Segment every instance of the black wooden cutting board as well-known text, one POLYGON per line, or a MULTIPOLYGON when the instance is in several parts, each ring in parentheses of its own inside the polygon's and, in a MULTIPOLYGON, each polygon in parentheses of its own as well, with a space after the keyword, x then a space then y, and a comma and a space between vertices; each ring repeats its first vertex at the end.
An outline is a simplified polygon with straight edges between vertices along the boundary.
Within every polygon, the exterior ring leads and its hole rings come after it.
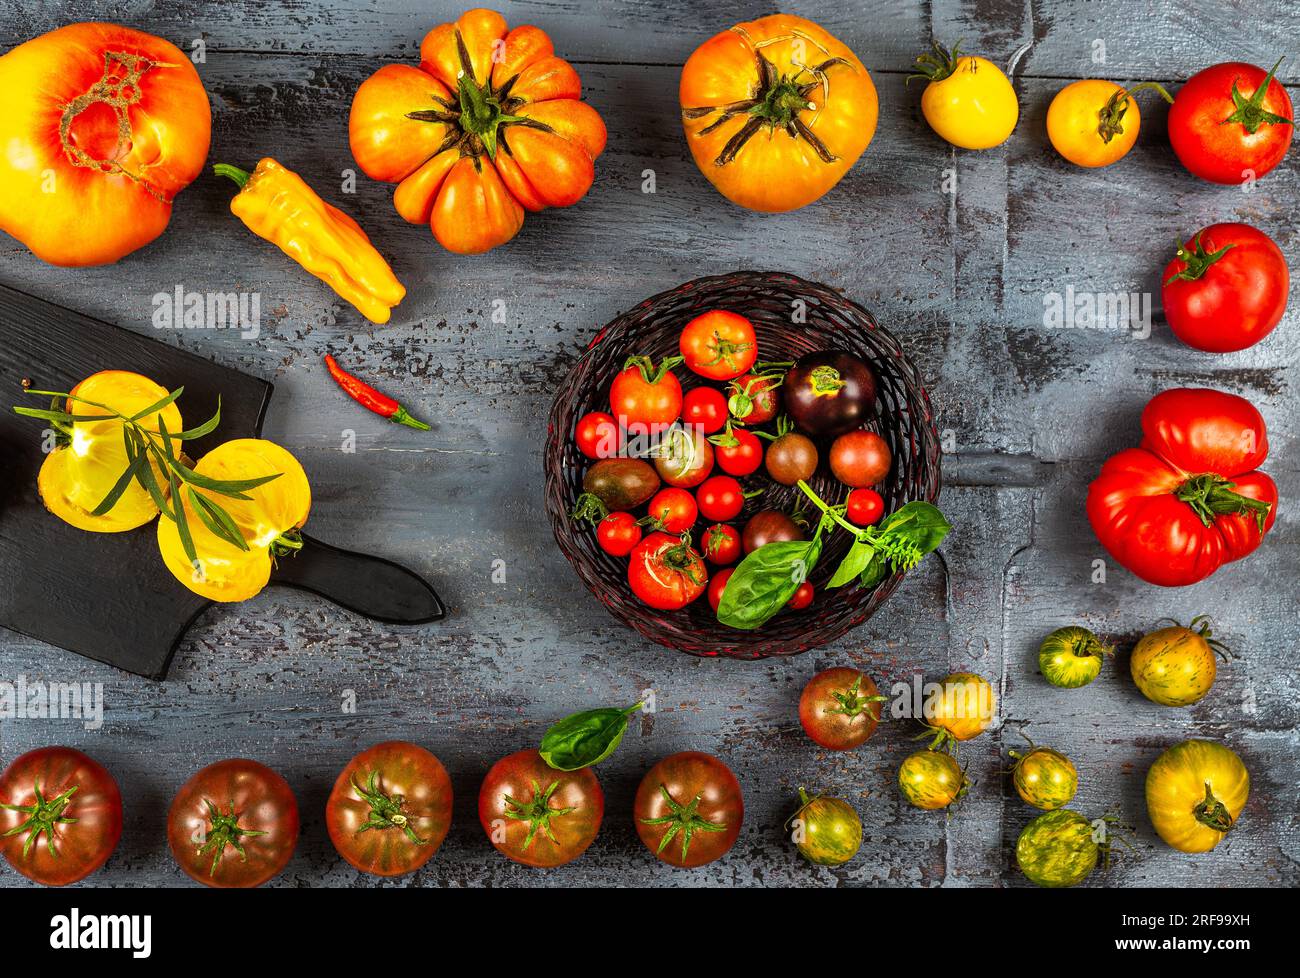
MULTIPOLYGON (((221 423, 214 433, 187 444, 187 453, 197 459, 224 440, 259 436, 273 385, 155 340, 0 286, 0 625, 139 675, 163 679, 175 650, 191 623, 211 603, 177 582, 161 562, 153 523, 126 533, 89 533, 69 526, 46 511, 37 493, 37 472, 43 460, 41 421, 13 414, 15 403, 47 408, 47 400, 22 394, 22 380, 29 377, 35 389, 66 390, 96 371, 118 368, 143 374, 169 390, 185 387, 180 404, 187 419, 206 419, 213 414, 221 397, 221 423)), ((270 582, 314 592, 356 613, 391 624, 419 624, 444 618, 444 607, 430 585, 414 573, 385 559, 344 551, 304 536, 305 546, 295 557, 280 559, 270 582)))

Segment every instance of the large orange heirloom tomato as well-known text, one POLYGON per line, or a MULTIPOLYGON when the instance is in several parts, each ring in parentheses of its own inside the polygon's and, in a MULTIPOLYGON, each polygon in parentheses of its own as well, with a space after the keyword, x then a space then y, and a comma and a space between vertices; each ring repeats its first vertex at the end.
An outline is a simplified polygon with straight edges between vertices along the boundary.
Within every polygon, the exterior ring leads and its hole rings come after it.
POLYGON ((501 14, 480 8, 432 29, 422 41, 420 67, 386 64, 360 86, 352 103, 349 126, 350 146, 359 166, 373 179, 398 184, 393 199, 398 213, 410 223, 428 223, 438 241, 450 251, 463 254, 483 253, 512 239, 522 227, 525 212, 573 205, 585 195, 594 180, 594 162, 606 146, 606 128, 597 112, 581 100, 580 77, 569 63, 555 56, 550 37, 533 25, 509 29, 501 14))
POLYGON ((700 45, 685 64, 680 81, 680 102, 687 141, 698 167, 722 194, 739 205, 763 212, 787 212, 817 200, 838 182, 868 146, 877 125, 878 97, 867 69, 846 45, 812 22, 795 16, 778 14, 734 26, 700 45))
POLYGON ((41 259, 59 266, 83 266, 110 263, 153 241, 168 225, 174 196, 199 175, 209 150, 211 110, 198 73, 187 56, 166 40, 128 28, 104 23, 79 23, 55 30, 17 46, 0 59, 0 91, 5 95, 5 110, 0 115, 0 228, 22 241, 41 259))
POLYGON ((200 476, 222 481, 256 479, 279 474, 276 478, 245 491, 243 500, 213 493, 208 497, 227 512, 247 545, 243 550, 211 530, 196 509, 188 487, 179 493, 196 555, 194 561, 187 556, 176 519, 160 519, 156 536, 165 565, 181 583, 199 595, 220 602, 235 602, 254 597, 268 582, 274 559, 302 548, 299 530, 309 516, 311 497, 307 476, 298 461, 284 448, 262 439, 237 439, 223 443, 205 455, 193 469, 200 476))

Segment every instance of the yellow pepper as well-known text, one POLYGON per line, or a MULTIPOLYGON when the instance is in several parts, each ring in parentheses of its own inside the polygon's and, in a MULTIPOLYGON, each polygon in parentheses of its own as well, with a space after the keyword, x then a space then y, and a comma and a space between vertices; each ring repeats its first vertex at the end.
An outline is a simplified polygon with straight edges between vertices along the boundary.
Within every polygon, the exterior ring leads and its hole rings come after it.
POLYGON ((214 171, 235 181, 242 188, 231 201, 231 210, 253 233, 271 242, 360 311, 370 321, 381 324, 389 321, 391 308, 400 303, 407 292, 359 225, 343 212, 322 200, 296 173, 270 158, 262 159, 252 174, 228 164, 216 164, 214 171))

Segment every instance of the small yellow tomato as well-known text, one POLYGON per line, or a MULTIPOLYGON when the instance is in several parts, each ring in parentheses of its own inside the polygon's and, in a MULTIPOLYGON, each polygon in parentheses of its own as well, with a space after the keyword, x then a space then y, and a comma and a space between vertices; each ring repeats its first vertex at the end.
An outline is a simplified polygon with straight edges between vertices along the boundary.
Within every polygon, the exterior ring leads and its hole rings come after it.
POLYGON ((930 749, 923 749, 912 754, 903 761, 898 773, 898 784, 903 797, 915 807, 926 810, 944 809, 966 794, 969 784, 958 762, 950 754, 930 749))
MULTIPOLYGON (((141 526, 158 515, 159 510, 149 492, 135 480, 128 484, 111 509, 101 515, 93 515, 130 464, 125 445, 122 418, 109 412, 130 418, 167 397, 168 391, 144 376, 132 372, 112 370, 95 373, 73 388, 64 408, 70 415, 94 419, 73 422, 67 432, 60 432, 60 444, 48 454, 38 474, 38 491, 47 509, 69 525, 92 532, 122 532, 141 526)), ((182 417, 174 401, 161 409, 138 418, 140 428, 157 444, 161 418, 172 435, 182 431, 182 417)), ((162 496, 166 496, 166 481, 158 464, 149 461, 162 496)))
POLYGON ((977 736, 990 726, 997 710, 997 699, 990 683, 981 676, 971 673, 953 673, 944 679, 940 685, 929 694, 924 705, 924 720, 929 726, 944 735, 937 740, 950 739, 964 742, 977 736))
POLYGON ((1053 749, 1034 746, 1027 753, 1010 752, 1012 757, 1017 759, 1013 771, 1013 782, 1020 797, 1027 803, 1037 808, 1049 811, 1063 807, 1072 799, 1078 789, 1078 775, 1076 767, 1068 757, 1053 749))
POLYGON ((166 566, 181 583, 201 596, 220 602, 243 601, 256 595, 268 582, 274 559, 302 547, 297 531, 306 521, 310 508, 310 488, 304 469, 290 453, 272 442, 256 439, 237 439, 218 446, 201 459, 193 471, 212 480, 230 481, 255 479, 273 475, 278 477, 243 492, 247 499, 235 499, 206 489, 183 486, 179 494, 196 555, 191 561, 181 540, 178 523, 171 517, 159 520, 158 544, 166 566), (194 493, 225 509, 248 548, 241 549, 211 529, 193 501, 194 493))
POLYGON ((932 51, 916 58, 919 73, 908 78, 923 78, 929 81, 922 95, 922 112, 932 129, 951 144, 964 149, 986 149, 998 146, 1012 134, 1019 117, 1018 101, 1012 83, 997 66, 984 58, 959 54, 959 43, 950 51, 936 41, 932 51))
POLYGON ((1166 100, 1173 102, 1168 93, 1157 83, 1142 83, 1127 90, 1112 82, 1095 79, 1087 79, 1070 83, 1056 95, 1049 107, 1046 123, 1049 139, 1054 147, 1065 159, 1082 167, 1093 168, 1110 165, 1125 156, 1133 148, 1140 129, 1141 115, 1134 93, 1148 88, 1158 91, 1166 100))
POLYGON ((1131 674, 1138 688, 1148 699, 1161 705, 1181 707, 1196 703, 1208 693, 1217 675, 1216 655, 1228 655, 1223 645, 1213 638, 1208 619, 1200 615, 1191 622, 1191 627, 1173 626, 1160 629, 1143 637, 1134 648, 1131 659, 1131 674))
POLYGON ((1215 847, 1235 824, 1249 797, 1249 774, 1241 759, 1230 749, 1218 743, 1202 740, 1188 740, 1172 746, 1159 756, 1148 771, 1145 788, 1149 816, 1158 836, 1174 849, 1189 853, 1206 852, 1215 847))

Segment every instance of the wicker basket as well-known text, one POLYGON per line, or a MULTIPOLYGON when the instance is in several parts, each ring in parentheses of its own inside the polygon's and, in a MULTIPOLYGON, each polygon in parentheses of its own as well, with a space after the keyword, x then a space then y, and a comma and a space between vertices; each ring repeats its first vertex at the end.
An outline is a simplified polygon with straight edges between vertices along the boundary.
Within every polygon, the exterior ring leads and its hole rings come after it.
MULTIPOLYGON (((576 525, 568 515, 581 491, 581 479, 590 463, 577 449, 572 435, 578 418, 592 410, 608 411, 609 385, 630 354, 649 354, 655 359, 676 354, 679 334, 686 321, 710 309, 728 309, 748 317, 756 328, 760 361, 791 360, 815 351, 841 348, 871 363, 878 376, 877 420, 869 426, 888 441, 895 462, 885 485, 879 487, 889 512, 912 500, 936 501, 940 490, 940 449, 930 401, 917 372, 894 337, 874 320, 869 312, 829 288, 783 273, 740 272, 697 279, 645 301, 602 328, 559 387, 550 412, 545 457, 546 506, 558 545, 586 585, 616 618, 653 641, 693 655, 754 659, 797 654, 833 641, 869 618, 895 589, 902 576, 889 577, 872 590, 849 586, 831 591, 822 587, 849 546, 849 534, 834 533, 810 579, 817 593, 813 604, 802 612, 781 612, 757 631, 741 631, 719 624, 704 598, 677 612, 661 612, 643 605, 627 584, 627 561, 603 553, 589 525, 576 525)), ((744 480, 748 489, 762 482, 767 492, 748 503, 736 526, 761 508, 778 508, 790 513, 804 496, 797 489, 772 483, 761 470, 744 480)), ((811 485, 826 501, 841 502, 846 491, 829 473, 824 460, 811 485)), ((686 390, 700 382, 689 370, 676 371, 686 390)))

